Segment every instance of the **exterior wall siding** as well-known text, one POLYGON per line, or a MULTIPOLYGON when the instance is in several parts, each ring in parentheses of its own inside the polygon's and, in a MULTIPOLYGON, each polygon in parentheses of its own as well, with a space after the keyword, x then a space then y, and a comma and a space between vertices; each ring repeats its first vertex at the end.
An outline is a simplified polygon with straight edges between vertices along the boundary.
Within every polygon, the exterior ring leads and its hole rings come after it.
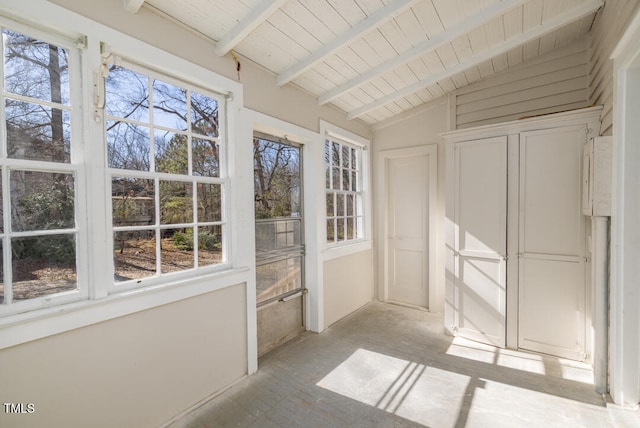
POLYGON ((559 48, 491 77, 457 90, 452 98, 454 102, 453 123, 456 129, 460 129, 520 119, 524 117, 557 112, 584 107, 591 105, 588 95, 588 44, 586 39, 581 39, 571 44, 559 48))
POLYGON ((588 73, 589 81, 588 87, 590 104, 604 105, 601 118, 601 135, 611 135, 613 127, 613 62, 610 58, 611 54, 631 20, 640 6, 640 0, 608 0, 603 8, 596 17, 591 33, 589 51, 588 73))

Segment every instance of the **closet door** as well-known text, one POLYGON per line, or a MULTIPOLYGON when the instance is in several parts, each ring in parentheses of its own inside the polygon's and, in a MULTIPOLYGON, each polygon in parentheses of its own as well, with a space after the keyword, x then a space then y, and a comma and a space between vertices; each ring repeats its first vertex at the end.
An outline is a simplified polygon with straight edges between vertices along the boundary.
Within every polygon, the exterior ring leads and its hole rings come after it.
POLYGON ((456 322, 457 335, 481 342, 501 347, 505 347, 506 325, 506 206, 507 184, 507 137, 498 137, 456 144, 454 151, 455 175, 454 223, 455 261, 454 265, 456 322))
POLYGON ((519 323, 518 340, 520 348, 575 359, 584 359, 586 307, 585 254, 585 222, 581 208, 581 188, 582 148, 586 141, 586 126, 572 126, 539 131, 520 133, 520 141, 519 292, 519 323))

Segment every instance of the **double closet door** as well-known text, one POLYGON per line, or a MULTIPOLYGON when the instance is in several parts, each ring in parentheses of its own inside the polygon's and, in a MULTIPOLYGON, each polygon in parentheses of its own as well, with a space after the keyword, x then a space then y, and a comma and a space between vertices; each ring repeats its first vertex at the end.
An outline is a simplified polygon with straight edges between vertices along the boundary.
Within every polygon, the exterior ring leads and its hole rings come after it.
MULTIPOLYGON (((502 135, 481 137, 447 143, 448 194, 447 210, 449 258, 447 265, 447 295, 445 320, 450 331, 456 335, 500 347, 520 348, 582 361, 586 356, 586 326, 589 319, 586 255, 586 229, 581 207, 582 151, 587 139, 588 125, 575 120, 565 125, 557 124, 544 128, 537 123, 536 129, 510 129, 502 135)), ((444 136, 450 141, 453 132, 444 136)), ((465 137, 473 136, 465 130, 465 137)))

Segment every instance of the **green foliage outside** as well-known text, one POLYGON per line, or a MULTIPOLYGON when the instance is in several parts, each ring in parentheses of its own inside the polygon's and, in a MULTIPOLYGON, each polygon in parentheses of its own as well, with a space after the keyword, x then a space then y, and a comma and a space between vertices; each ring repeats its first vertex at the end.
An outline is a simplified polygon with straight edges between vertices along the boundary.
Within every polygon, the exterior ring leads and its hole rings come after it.
MULTIPOLYGON (((47 189, 25 194, 17 202, 19 210, 19 221, 14 217, 14 227, 19 227, 23 230, 46 230, 70 228, 74 226, 74 197, 71 183, 58 177, 54 177, 52 186, 47 189)), ((18 239, 13 240, 12 249, 14 257, 22 259, 27 258, 45 259, 53 263, 68 264, 75 263, 75 248, 74 235, 70 234, 63 235, 52 235, 18 239)))
MULTIPOLYGON (((178 231, 173 234, 172 238, 175 247, 182 250, 191 251, 194 249, 193 229, 188 229, 186 233, 178 231)), ((198 233, 198 250, 220 250, 222 246, 218 236, 204 232, 198 233)))

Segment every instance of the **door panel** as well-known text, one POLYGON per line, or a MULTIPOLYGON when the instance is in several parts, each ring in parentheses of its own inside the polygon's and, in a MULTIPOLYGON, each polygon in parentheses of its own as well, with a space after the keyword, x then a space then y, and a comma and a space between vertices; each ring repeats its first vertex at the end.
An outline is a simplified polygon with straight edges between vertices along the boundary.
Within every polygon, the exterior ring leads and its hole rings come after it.
POLYGON ((428 295, 428 280, 429 276, 428 253, 429 230, 428 226, 429 204, 429 155, 389 159, 387 191, 388 207, 388 250, 389 254, 388 271, 388 299, 399 302, 428 308, 429 304, 428 295))
POLYGON ((456 226, 455 237, 456 270, 455 275, 455 306, 457 310, 457 334, 471 339, 501 347, 505 347, 506 327, 506 220, 507 140, 505 136, 457 144, 455 150, 455 222, 456 226))
POLYGON ((582 263, 542 259, 524 258, 521 263, 522 286, 520 293, 521 300, 520 311, 520 322, 521 336, 520 347, 545 353, 573 359, 579 358, 580 349, 578 345, 583 334, 583 323, 581 319, 585 316, 578 308, 584 304, 575 297, 582 295, 581 290, 584 286, 584 267, 582 263))
POLYGON ((304 330, 304 311, 302 294, 304 289, 304 246, 302 202, 302 178, 301 148, 274 137, 256 134, 254 138, 254 189, 255 211, 257 332, 258 356, 265 353, 304 330))
POLYGON ((586 141, 585 126, 573 126, 520 134, 520 208, 519 275, 519 347, 573 359, 583 359, 585 348, 586 300, 585 261, 585 221, 581 210, 582 148, 586 141))

